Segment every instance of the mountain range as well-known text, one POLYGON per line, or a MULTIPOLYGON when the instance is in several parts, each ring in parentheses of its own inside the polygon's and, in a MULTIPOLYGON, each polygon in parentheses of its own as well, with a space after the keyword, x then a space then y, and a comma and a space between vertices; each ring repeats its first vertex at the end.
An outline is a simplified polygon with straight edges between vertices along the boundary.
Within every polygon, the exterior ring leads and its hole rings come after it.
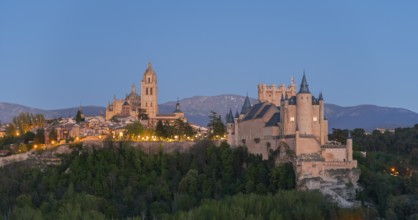
MULTIPOLYGON (((382 107, 374 105, 361 105, 349 107, 344 107, 332 104, 325 104, 325 115, 329 122, 329 129, 336 128, 346 129, 363 128, 368 131, 378 128, 386 128, 409 127, 418 124, 418 114, 412 111, 406 109, 400 108, 382 107)), ((226 113, 231 109, 233 113, 240 110, 246 97, 237 95, 227 94, 228 95, 208 96, 196 96, 180 100, 181 110, 185 112, 188 119, 191 123, 203 126, 206 126, 209 120, 208 116, 212 110, 221 115, 224 120, 226 113)), ((13 117, 23 112, 29 112, 35 114, 44 114, 46 118, 70 117, 74 117, 79 107, 53 110, 44 110, 16 104, 0 102, 0 119, 1 123, 7 123, 12 121, 13 117)), ((104 114, 106 108, 97 106, 83 106, 82 108, 85 115, 90 116, 104 114)), ((170 113, 175 109, 176 102, 173 101, 160 104, 159 109, 161 114, 170 113)), ((258 99, 250 98, 250 102, 254 104, 258 102, 258 99)))

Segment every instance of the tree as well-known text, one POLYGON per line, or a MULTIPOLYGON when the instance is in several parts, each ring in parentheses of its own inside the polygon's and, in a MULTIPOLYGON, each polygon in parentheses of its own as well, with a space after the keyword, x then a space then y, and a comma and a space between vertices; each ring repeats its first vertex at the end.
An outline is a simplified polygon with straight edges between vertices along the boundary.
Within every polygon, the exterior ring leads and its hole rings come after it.
POLYGON ((81 111, 82 110, 78 110, 76 116, 76 123, 84 122, 85 120, 84 116, 81 111))
POLYGON ((141 123, 136 121, 136 122, 133 123, 128 125, 125 127, 127 135, 133 137, 131 138, 136 137, 139 135, 140 135, 144 134, 145 130, 142 125, 141 123))
POLYGON ((16 132, 18 132, 22 134, 25 133, 25 132, 37 127, 43 127, 45 124, 45 119, 43 115, 41 114, 37 114, 35 115, 28 113, 23 112, 13 118, 13 124, 16 129, 16 132))
POLYGON ((24 143, 27 144, 32 141, 33 141, 35 137, 35 133, 34 133, 30 131, 29 131, 25 133, 24 138, 24 143))
POLYGON ((57 133, 55 129, 52 129, 50 132, 48 137, 49 137, 50 142, 53 141, 57 141, 57 133))
POLYGON ((18 152, 20 153, 24 153, 28 151, 29 149, 27 145, 23 143, 20 143, 18 147, 18 152))
POLYGON ((156 127, 156 135, 159 137, 167 138, 168 136, 167 130, 162 121, 160 120, 158 120, 156 127))
POLYGON ((216 113, 217 112, 211 111, 211 115, 209 117, 210 120, 208 124, 209 132, 209 138, 222 137, 224 136, 226 131, 225 126, 222 121, 221 118, 221 116, 216 113))
POLYGON ((15 125, 16 124, 10 123, 12 124, 8 124, 6 127, 6 135, 9 136, 16 136, 17 129, 15 125))
POLYGON ((44 132, 45 132, 43 128, 40 128, 36 130, 36 133, 34 138, 34 142, 37 144, 44 144, 45 142, 45 136, 44 132))

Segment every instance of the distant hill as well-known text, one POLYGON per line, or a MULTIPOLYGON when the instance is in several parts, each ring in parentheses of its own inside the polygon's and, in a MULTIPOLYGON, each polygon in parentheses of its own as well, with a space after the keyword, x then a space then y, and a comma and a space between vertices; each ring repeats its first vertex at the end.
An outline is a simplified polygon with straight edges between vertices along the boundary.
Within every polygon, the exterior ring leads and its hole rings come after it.
MULTIPOLYGON (((196 96, 180 100, 181 110, 186 113, 186 115, 190 122, 203 126, 207 125, 209 121, 208 115, 209 116, 211 111, 214 111, 221 115, 222 119, 225 119, 225 116, 230 109, 232 110, 234 115, 237 110, 240 112, 245 99, 245 96, 226 94, 228 95, 208 96, 196 96)), ((161 113, 169 113, 174 111, 176 102, 168 102, 159 105, 161 113)), ((258 99, 250 98, 250 103, 257 103, 258 99)))
POLYGON ((330 104, 326 104, 325 109, 325 114, 329 121, 329 128, 342 128, 346 129, 363 128, 369 131, 373 130, 377 128, 390 128, 407 127, 411 127, 418 123, 418 114, 412 111, 406 109, 400 108, 383 107, 372 105, 362 105, 350 107, 343 107, 336 105, 330 104))
MULTIPOLYGON (((104 117, 106 110, 106 108, 98 106, 82 106, 82 109, 85 116, 92 116, 103 115, 104 117)), ((56 110, 52 110, 52 112, 55 112, 59 114, 61 118, 62 117, 75 117, 79 108, 80 107, 72 107, 74 108, 60 109, 56 110)))
MULTIPOLYGON (((61 117, 75 117, 76 114, 79 107, 70 108, 64 109, 50 110, 46 110, 34 108, 29 107, 17 104, 0 102, 0 119, 1 123, 8 123, 12 121, 13 117, 18 115, 23 112, 28 112, 34 114, 42 114, 48 119, 56 118, 61 117)), ((90 116, 99 115, 100 112, 105 113, 105 108, 96 106, 83 106, 83 111, 86 116, 90 116)))
MULTIPOLYGON (((418 114, 412 111, 406 109, 398 108, 381 107, 373 105, 362 105, 350 107, 343 107, 332 104, 325 104, 325 115, 329 121, 329 128, 330 132, 334 128, 348 129, 361 128, 370 131, 377 128, 387 128, 410 127, 418 123, 418 114)), ((210 111, 214 111, 221 115, 223 120, 231 108, 234 115, 237 110, 240 111, 246 96, 227 94, 225 95, 211 96, 196 96, 180 100, 181 110, 185 112, 190 122, 198 125, 205 126, 208 124, 210 111)), ((43 110, 10 103, 0 103, 0 121, 3 123, 11 122, 12 118, 22 112, 30 112, 36 114, 44 114, 46 118, 69 117, 67 116, 75 117, 78 107, 54 110, 43 110)), ((98 115, 105 112, 105 108, 96 106, 83 106, 83 112, 88 116, 98 115)), ((174 112, 176 101, 159 104, 160 113, 169 113, 174 112)), ((258 99, 250 98, 251 103, 254 104, 258 102, 258 99)))

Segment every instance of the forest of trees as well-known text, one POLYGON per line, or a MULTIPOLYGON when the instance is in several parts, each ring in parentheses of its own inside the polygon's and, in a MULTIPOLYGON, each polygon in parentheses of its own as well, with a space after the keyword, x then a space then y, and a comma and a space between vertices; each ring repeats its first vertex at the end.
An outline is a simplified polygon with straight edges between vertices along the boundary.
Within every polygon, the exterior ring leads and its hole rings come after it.
POLYGON ((163 138, 167 138, 174 139, 177 135, 177 139, 181 140, 186 139, 188 139, 185 137, 194 137, 197 132, 196 132, 188 122, 184 122, 184 121, 180 119, 176 119, 172 124, 158 120, 155 130, 155 135, 156 133, 157 137, 163 138))
POLYGON ((243 219, 262 220, 266 219, 277 220, 288 220, 311 219, 319 220, 324 219, 329 219, 333 220, 342 219, 362 219, 366 217, 363 209, 343 209, 339 208, 334 204, 328 202, 319 192, 315 191, 304 192, 295 190, 289 191, 282 190, 275 194, 259 195, 261 194, 241 194, 230 196, 220 200, 204 200, 199 207, 186 211, 177 212, 171 215, 164 215, 162 219, 209 219, 223 219, 227 220, 232 219, 243 219))
MULTIPOLYGON (((362 202, 362 207, 350 209, 343 209, 328 201, 318 192, 307 192, 295 191, 295 174, 291 163, 277 165, 273 159, 264 160, 259 156, 251 154, 243 147, 231 148, 225 142, 218 146, 210 141, 199 141, 189 152, 147 154, 138 149, 130 147, 128 142, 114 142, 113 146, 100 149, 90 148, 83 148, 79 145, 72 145, 74 151, 70 154, 62 155, 63 163, 56 167, 38 167, 28 166, 24 163, 16 163, 0 169, 0 219, 103 219, 107 218, 124 219, 306 219, 418 219, 418 181, 416 157, 415 153, 418 147, 418 126, 411 128, 396 129, 394 133, 388 132, 375 132, 368 134, 362 129, 351 130, 355 148, 354 156, 358 161, 361 172, 359 183, 362 188, 357 195, 357 199, 362 202), (366 156, 359 151, 367 151, 366 156)), ((345 141, 349 130, 335 130, 330 136, 330 140, 345 141)), ((132 131, 142 130, 139 126, 133 126, 132 131)), ((18 137, 35 139, 36 134, 32 134, 27 137, 18 137)))
POLYGON ((114 218, 140 217, 144 219, 175 213, 179 211, 187 211, 198 206, 204 199, 218 199, 238 194, 258 194, 263 195, 274 194, 282 190, 295 189, 293 165, 288 164, 274 165, 274 161, 262 160, 261 156, 257 156, 247 152, 246 148, 230 148, 225 142, 218 147, 209 141, 198 142, 188 153, 180 153, 147 155, 140 150, 131 147, 126 143, 102 149, 83 149, 79 146, 74 146, 73 154, 63 155, 63 163, 58 167, 51 167, 47 169, 29 168, 16 164, 0 169, 0 208, 3 217, 10 217, 14 219, 20 219, 27 215, 37 216, 48 219, 60 219, 66 216, 88 216, 114 218))
POLYGON ((9 124, 6 128, 6 134, 9 136, 19 136, 24 134, 34 128, 42 127, 46 125, 46 121, 44 117, 45 116, 41 114, 21 113, 20 114, 14 117, 13 118, 12 123, 9 124))
MULTIPOLYGON (((381 132, 376 130, 369 134, 362 129, 355 129, 351 131, 355 153, 354 157, 358 162, 361 173, 359 183, 364 189, 357 194, 358 198, 367 209, 371 212, 375 212, 375 215, 389 219, 418 219, 418 133, 418 124, 411 128, 401 128, 395 129, 395 132, 381 132), (358 151, 367 152, 365 156, 358 151)), ((342 142, 346 140, 348 134, 348 130, 344 130, 334 129, 332 134, 330 134, 330 139, 342 142)))

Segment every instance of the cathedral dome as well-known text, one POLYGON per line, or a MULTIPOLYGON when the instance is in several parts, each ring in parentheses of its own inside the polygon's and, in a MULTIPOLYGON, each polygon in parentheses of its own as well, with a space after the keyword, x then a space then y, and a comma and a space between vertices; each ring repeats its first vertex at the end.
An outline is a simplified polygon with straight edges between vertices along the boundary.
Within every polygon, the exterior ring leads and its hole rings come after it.
POLYGON ((127 96, 127 100, 135 100, 140 98, 140 96, 136 93, 131 93, 127 96))

